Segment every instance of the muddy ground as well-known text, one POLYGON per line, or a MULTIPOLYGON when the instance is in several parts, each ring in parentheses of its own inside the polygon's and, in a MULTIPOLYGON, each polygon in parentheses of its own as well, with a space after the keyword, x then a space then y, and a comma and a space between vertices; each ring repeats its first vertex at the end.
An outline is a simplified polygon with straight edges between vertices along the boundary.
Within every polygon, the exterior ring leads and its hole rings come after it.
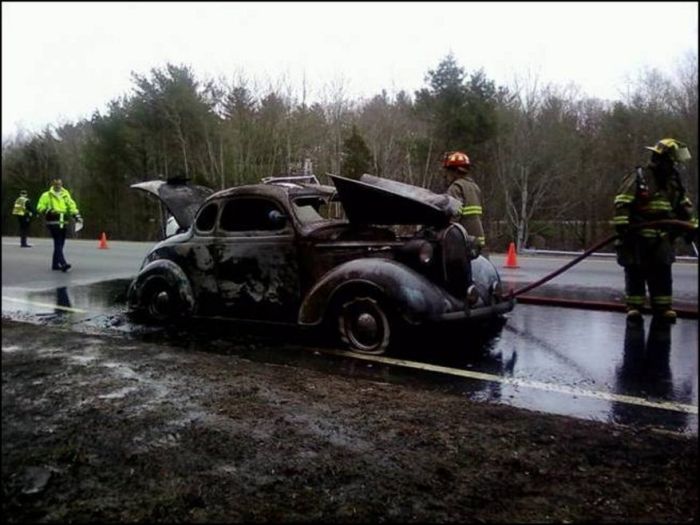
POLYGON ((469 401, 462 396, 417 384, 398 384, 246 359, 234 354, 134 338, 87 334, 2 320, 2 461, 3 515, 6 522, 112 521, 186 522, 281 521, 372 522, 518 521, 695 522, 698 518, 697 438, 542 414, 504 406, 469 401))

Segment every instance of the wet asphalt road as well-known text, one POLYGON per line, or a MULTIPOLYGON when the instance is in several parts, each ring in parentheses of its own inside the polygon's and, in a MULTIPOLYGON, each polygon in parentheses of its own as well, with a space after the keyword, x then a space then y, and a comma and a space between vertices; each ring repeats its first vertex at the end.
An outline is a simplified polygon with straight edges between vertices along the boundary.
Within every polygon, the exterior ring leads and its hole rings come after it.
MULTIPOLYGON (((384 380, 428 382, 478 400, 505 403, 534 410, 612 422, 642 424, 684 432, 697 433, 698 379, 698 320, 681 318, 675 326, 655 324, 647 317, 643 326, 628 325, 620 313, 518 304, 503 327, 488 332, 474 326, 430 331, 421 342, 394 357, 367 359, 343 354, 328 346, 312 347, 305 343, 288 349, 289 336, 252 346, 246 357, 276 362, 291 362, 336 373, 381 376, 384 380)), ((3 238, 3 315, 32 322, 70 325, 75 328, 126 333, 138 331, 124 317, 124 291, 151 243, 109 242, 110 250, 97 250, 97 241, 68 241, 66 256, 76 269, 68 274, 47 270, 51 250, 50 239, 31 240, 35 248, 23 250, 12 246, 14 238, 3 238)), ((549 283, 549 294, 612 299, 621 296, 622 272, 612 259, 589 259, 549 283)), ((504 255, 494 254, 491 259, 501 271, 503 280, 515 288, 539 278, 570 260, 566 257, 519 257, 520 269, 503 269, 504 255)), ((679 263, 674 266, 674 290, 683 303, 697 306, 697 264, 679 263)), ((204 347, 225 347, 228 334, 211 335, 205 328, 191 338, 204 347)))

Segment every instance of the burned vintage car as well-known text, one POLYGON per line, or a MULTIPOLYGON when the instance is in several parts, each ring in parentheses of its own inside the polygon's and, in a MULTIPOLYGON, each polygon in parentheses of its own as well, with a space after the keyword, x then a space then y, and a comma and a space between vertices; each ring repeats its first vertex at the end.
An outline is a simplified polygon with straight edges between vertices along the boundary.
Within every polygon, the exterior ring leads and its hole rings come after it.
POLYGON ((376 354, 384 353, 407 326, 439 322, 494 319, 513 309, 514 301, 503 296, 500 278, 493 264, 478 253, 478 247, 462 226, 450 221, 459 203, 450 197, 409 185, 368 175, 355 179, 331 175, 334 186, 321 185, 314 177, 271 178, 259 184, 236 187, 212 193, 201 187, 150 180, 133 186, 158 195, 185 231, 163 240, 150 250, 128 292, 129 307, 136 313, 158 322, 189 316, 199 316, 288 323, 309 327, 328 327, 353 351, 376 354), (332 219, 328 211, 341 206, 345 219, 332 219))

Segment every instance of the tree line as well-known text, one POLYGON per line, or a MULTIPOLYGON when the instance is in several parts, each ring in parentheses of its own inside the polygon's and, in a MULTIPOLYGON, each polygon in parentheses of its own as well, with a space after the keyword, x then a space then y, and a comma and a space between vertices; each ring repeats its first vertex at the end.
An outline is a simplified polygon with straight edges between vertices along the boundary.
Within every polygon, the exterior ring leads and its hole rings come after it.
MULTIPOLYGON (((469 154, 486 203, 484 221, 488 241, 493 250, 502 250, 514 241, 519 249, 529 246, 579 250, 611 232, 612 201, 622 175, 649 158, 643 147, 667 136, 687 142, 694 157, 683 176, 692 201, 697 204, 698 106, 697 53, 679 61, 673 75, 646 69, 627 85, 619 100, 607 101, 582 95, 576 86, 545 85, 535 76, 519 79, 507 86, 498 85, 481 70, 468 71, 449 54, 426 73, 424 86, 413 93, 402 91, 391 95, 384 91, 368 99, 352 100, 342 82, 330 83, 315 102, 307 102, 305 85, 299 93, 284 81, 261 88, 240 73, 234 80, 199 79, 190 66, 169 64, 143 75, 132 74, 133 89, 87 119, 46 128, 42 132, 5 139, 2 145, 2 235, 16 235, 10 209, 20 189, 27 189, 34 203, 53 177, 60 177, 76 199, 86 223, 82 238, 97 238, 103 230, 110 239, 156 240, 159 230, 159 205, 128 186, 138 181, 181 177, 217 189, 258 181, 264 177, 282 174, 309 158, 322 182, 329 183, 327 172, 353 176, 366 172, 443 192, 446 188, 439 164, 445 151, 462 150, 469 154)), ((40 221, 35 221, 32 235, 45 235, 40 221)))

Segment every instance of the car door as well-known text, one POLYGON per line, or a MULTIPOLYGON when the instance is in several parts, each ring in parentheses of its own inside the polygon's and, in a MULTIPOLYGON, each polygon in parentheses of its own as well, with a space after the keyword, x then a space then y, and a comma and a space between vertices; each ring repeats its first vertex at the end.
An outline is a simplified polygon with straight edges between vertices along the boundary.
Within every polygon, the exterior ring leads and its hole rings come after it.
POLYGON ((265 321, 296 322, 300 299, 300 287, 298 261, 293 223, 280 203, 270 198, 255 196, 234 196, 224 202, 219 219, 215 262, 216 268, 215 272, 224 315, 229 317, 265 321))

